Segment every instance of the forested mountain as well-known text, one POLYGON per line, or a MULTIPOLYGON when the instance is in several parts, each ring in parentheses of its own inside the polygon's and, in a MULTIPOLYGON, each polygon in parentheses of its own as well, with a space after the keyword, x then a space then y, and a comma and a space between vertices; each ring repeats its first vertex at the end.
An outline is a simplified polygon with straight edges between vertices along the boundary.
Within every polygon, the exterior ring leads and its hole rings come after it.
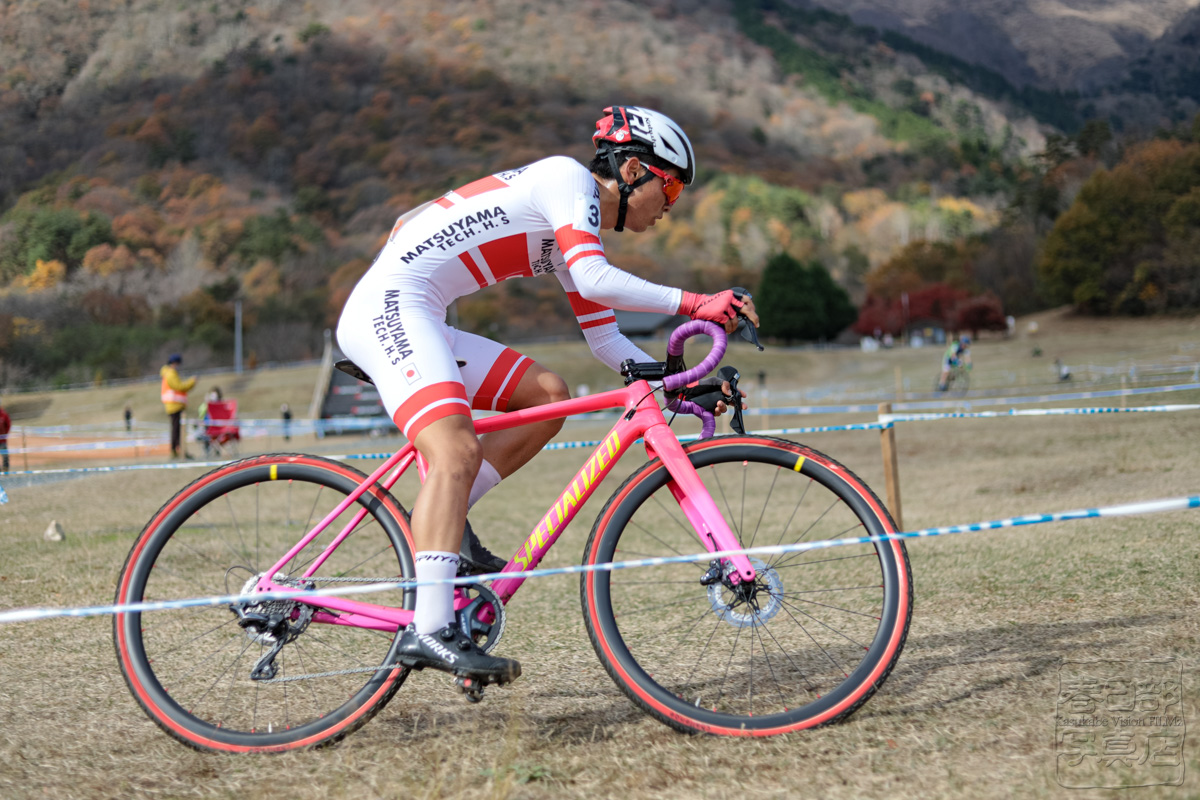
POLYGON ((1152 129, 1164 118, 1184 121, 1200 110, 1200 0, 973 0, 967 4, 956 0, 780 0, 789 6, 825 8, 846 15, 858 23, 900 33, 912 40, 1001 76, 1015 86, 1070 93, 1070 103, 1083 117, 1105 116, 1119 128, 1152 129))
MULTIPOLYGON (((1023 248, 1068 204, 1092 168, 1069 152, 1048 171, 1046 134, 1080 122, 1056 92, 1025 88, 914 41, 853 24, 846 17, 770 0, 548 1, 349 0, 336 4, 227 0, 206 4, 167 4, 154 0, 22 0, 0 3, 0 384, 142 374, 172 349, 187 348, 189 363, 228 362, 234 298, 246 307, 251 358, 268 360, 310 357, 398 214, 465 181, 557 152, 587 160, 593 123, 604 106, 618 101, 655 106, 676 118, 692 135, 702 169, 697 183, 651 235, 605 237, 613 261, 654 280, 711 289, 737 282, 755 287, 769 258, 778 252, 825 267, 857 303, 870 286, 867 275, 912 241, 973 241, 970 291, 992 290, 1002 302, 1028 302, 1032 262, 1000 226, 1015 203, 1031 209, 1023 248)), ((510 339, 574 332, 572 317, 556 282, 514 281, 458 304, 462 326, 510 339)))

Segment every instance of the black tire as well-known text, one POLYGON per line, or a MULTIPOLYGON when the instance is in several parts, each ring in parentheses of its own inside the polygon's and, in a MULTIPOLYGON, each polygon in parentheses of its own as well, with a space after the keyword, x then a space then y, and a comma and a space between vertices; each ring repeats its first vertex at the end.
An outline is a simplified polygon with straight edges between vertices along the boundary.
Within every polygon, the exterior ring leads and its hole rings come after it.
MULTIPOLYGON (((702 562, 584 573, 581 588, 586 624, 597 654, 618 686, 638 705, 664 723, 685 732, 754 736, 774 735, 839 721, 855 711, 882 685, 900 656, 912 614, 912 582, 908 557, 902 541, 885 541, 761 557, 754 608, 718 582, 712 593, 699 582, 710 564, 702 562)), ((689 444, 685 450, 744 547, 894 533, 894 522, 870 489, 849 470, 818 452, 792 442, 757 436, 727 436, 689 444)), ((656 459, 628 478, 602 509, 586 547, 585 565, 702 552, 696 534, 670 493, 666 468, 656 459)))
MULTIPOLYGON (((364 724, 391 699, 406 677, 408 669, 372 669, 388 664, 396 634, 312 621, 278 652, 275 679, 295 679, 272 683, 250 680, 250 671, 269 646, 239 625, 232 606, 201 607, 119 614, 114 617, 114 640, 121 669, 131 692, 148 715, 170 735, 198 749, 228 752, 283 751, 334 742, 364 724), (319 673, 358 670, 324 677, 319 673)), ((268 569, 367 477, 339 462, 312 456, 275 454, 245 459, 214 470, 184 488, 155 514, 136 540, 121 572, 116 599, 118 604, 237 594, 255 573, 268 569)), ((317 588, 327 588, 340 578, 410 579, 415 575, 407 512, 376 484, 288 563, 287 574, 299 574, 363 508, 367 514, 315 574, 317 588)), ((366 601, 412 609, 414 590, 370 594, 366 601)), ((287 613, 298 614, 311 607, 292 604, 287 613)))
POLYGON ((948 391, 959 396, 963 395, 969 390, 970 378, 970 373, 966 370, 960 367, 952 370, 948 379, 948 391))

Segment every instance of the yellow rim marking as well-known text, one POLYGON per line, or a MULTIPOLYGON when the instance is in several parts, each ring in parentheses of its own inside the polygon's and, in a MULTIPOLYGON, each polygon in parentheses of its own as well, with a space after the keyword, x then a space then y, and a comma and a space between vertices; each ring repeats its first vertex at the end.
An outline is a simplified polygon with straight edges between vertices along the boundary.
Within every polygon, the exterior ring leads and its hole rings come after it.
POLYGON ((277 480, 277 464, 272 463, 270 466, 269 476, 271 481, 277 480))
POLYGON ((801 455, 793 468, 797 473, 801 472, 804 463, 807 458, 801 455))

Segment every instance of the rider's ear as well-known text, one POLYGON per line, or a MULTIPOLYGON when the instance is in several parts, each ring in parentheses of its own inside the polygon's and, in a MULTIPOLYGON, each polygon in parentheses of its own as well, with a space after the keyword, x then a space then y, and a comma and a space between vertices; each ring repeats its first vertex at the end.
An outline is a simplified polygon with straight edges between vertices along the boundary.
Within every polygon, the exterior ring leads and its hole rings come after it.
POLYGON ((643 169, 640 159, 636 156, 632 156, 622 164, 620 168, 623 177, 626 183, 631 183, 639 177, 643 169))

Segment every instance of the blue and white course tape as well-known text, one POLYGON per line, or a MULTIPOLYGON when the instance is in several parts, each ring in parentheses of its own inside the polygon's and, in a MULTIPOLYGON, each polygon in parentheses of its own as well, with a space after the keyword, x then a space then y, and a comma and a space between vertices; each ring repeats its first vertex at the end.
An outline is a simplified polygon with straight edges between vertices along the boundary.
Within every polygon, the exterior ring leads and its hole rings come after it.
MULTIPOLYGON (((707 561, 739 554, 754 555, 774 555, 894 540, 932 537, 1081 519, 1137 515, 1200 508, 1200 494, 1120 505, 1053 513, 1027 515, 979 523, 923 529, 918 531, 827 540, 627 561, 530 570, 515 574, 493 573, 445 580, 388 582, 317 590, 294 590, 257 593, 251 596, 257 602, 312 596, 352 595, 412 588, 425 585, 478 583, 505 577, 537 578, 561 575, 707 561)), ((223 605, 246 601, 247 595, 225 595, 181 600, 70 608, 26 608, 0 612, 0 624, 64 617, 80 617, 223 605)))

